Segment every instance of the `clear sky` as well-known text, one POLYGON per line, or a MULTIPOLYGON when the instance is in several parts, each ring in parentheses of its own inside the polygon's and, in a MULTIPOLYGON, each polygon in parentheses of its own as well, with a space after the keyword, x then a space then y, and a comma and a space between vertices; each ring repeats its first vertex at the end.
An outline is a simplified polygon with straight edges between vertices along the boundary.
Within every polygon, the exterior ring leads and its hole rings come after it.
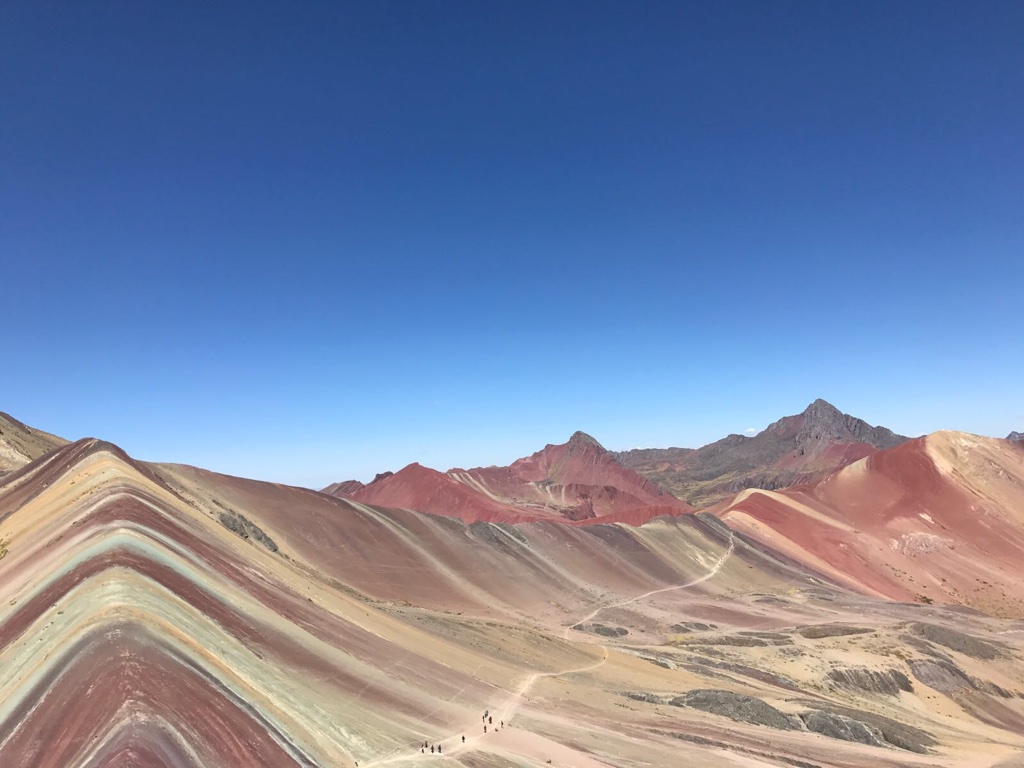
POLYGON ((583 429, 611 448, 703 444, 801 410, 816 397, 908 435, 952 428, 1002 436, 1024 424, 1024 2, 662 2, 71 3, 6 0, 0 11, 0 410, 65 437, 103 436, 142 459, 181 461, 241 475, 314 486, 419 462, 439 468, 504 463, 583 429))

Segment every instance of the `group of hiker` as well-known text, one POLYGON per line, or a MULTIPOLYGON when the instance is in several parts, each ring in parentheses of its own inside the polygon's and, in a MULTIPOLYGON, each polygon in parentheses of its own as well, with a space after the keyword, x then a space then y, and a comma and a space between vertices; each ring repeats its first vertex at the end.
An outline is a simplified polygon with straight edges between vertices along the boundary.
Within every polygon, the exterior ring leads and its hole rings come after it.
MULTIPOLYGON (((442 754, 442 747, 441 743, 433 744, 425 740, 421 746, 421 753, 426 754, 427 750, 433 754, 442 754)), ((485 710, 482 717, 483 725, 483 731, 486 735, 488 731, 488 725, 493 726, 493 716, 490 715, 489 710, 485 710)), ((498 727, 493 727, 493 731, 497 732, 504 727, 504 721, 500 719, 498 727)), ((461 739, 462 744, 466 744, 466 736, 462 734, 461 739)))
MULTIPOLYGON (((429 744, 425 740, 421 748, 421 753, 426 753, 428 746, 430 751, 432 754, 436 752, 438 754, 442 753, 442 746, 440 743, 436 744, 429 744)), ((466 738, 463 735, 463 744, 466 738)))
MULTIPOLYGON (((482 717, 483 721, 483 732, 486 734, 488 731, 488 725, 493 725, 493 716, 489 715, 489 710, 485 710, 482 717)), ((497 731, 504 727, 504 721, 500 719, 499 723, 499 727, 493 729, 497 731)))

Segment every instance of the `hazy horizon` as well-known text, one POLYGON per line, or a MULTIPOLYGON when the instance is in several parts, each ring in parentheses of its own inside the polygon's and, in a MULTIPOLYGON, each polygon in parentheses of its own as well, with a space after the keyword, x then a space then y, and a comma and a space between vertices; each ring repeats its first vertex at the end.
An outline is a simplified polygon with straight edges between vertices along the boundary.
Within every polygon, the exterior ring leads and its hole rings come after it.
MULTIPOLYGON (((299 481, 273 476, 273 466, 268 465, 268 474, 248 474, 193 461, 186 456, 171 458, 139 455, 128 446, 119 445, 137 458, 153 462, 187 464, 222 473, 319 490, 333 483, 349 480, 368 482, 381 472, 396 471, 414 462, 442 472, 459 468, 466 469, 491 466, 506 466, 515 460, 532 454, 550 444, 565 443, 575 431, 581 431, 595 438, 607 449, 613 451, 659 448, 698 448, 732 434, 755 435, 780 418, 801 413, 805 408, 800 408, 789 413, 781 414, 762 425, 741 430, 728 430, 698 444, 686 445, 677 442, 660 445, 610 445, 589 430, 582 429, 549 438, 541 443, 528 445, 523 441, 512 443, 499 438, 492 443, 506 446, 503 452, 492 451, 490 455, 499 456, 490 461, 470 456, 467 449, 456 446, 449 455, 466 455, 470 460, 453 463, 431 463, 422 457, 414 457, 397 465, 369 467, 358 473, 341 470, 332 475, 311 474, 307 480, 299 481)), ((954 427, 941 427, 920 432, 904 432, 887 424, 873 422, 869 419, 863 419, 873 426, 881 426, 911 438, 946 429, 970 432, 954 427)), ((100 434, 69 436, 29 422, 28 426, 50 432, 67 439, 90 437, 109 439, 100 434)), ((1012 429, 999 433, 990 433, 985 436, 1004 438, 1012 429)), ((841 411, 862 419, 859 414, 850 412, 833 403, 841 411)), ((273 458, 274 451, 258 454, 262 458, 273 458)), ((223 463, 231 463, 231 456, 223 456, 223 463)), ((332 450, 326 442, 324 451, 332 450)), ((15 418, 19 418, 17 414, 10 413, 15 418)))

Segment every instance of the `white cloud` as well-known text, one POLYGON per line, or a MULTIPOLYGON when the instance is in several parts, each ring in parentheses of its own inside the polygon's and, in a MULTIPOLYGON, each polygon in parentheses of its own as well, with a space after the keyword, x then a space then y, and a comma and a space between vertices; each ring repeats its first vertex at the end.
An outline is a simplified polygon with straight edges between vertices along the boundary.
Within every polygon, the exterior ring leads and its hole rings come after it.
POLYGON ((751 435, 757 434, 758 430, 755 427, 751 427, 744 430, 744 434, 751 435))

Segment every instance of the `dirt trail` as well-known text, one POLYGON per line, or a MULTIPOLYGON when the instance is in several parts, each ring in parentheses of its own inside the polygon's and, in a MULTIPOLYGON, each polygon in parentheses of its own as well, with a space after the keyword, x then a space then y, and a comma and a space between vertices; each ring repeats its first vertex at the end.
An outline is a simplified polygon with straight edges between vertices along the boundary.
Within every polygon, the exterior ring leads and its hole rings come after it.
MULTIPOLYGON (((579 641, 585 644, 599 646, 603 657, 598 661, 584 666, 549 672, 536 672, 527 676, 516 690, 492 718, 509 725, 537 681, 543 678, 553 678, 595 670, 607 662, 610 652, 608 646, 590 638, 579 641)), ((362 764, 366 768, 398 764, 431 757, 437 759, 455 757, 468 750, 481 748, 479 744, 487 735, 478 732, 483 725, 474 720, 461 733, 444 738, 441 743, 454 742, 441 755, 415 752, 404 754, 390 753, 384 757, 362 764), (461 734, 470 732, 477 734, 466 738, 465 742, 460 741, 461 734)), ((573 626, 592 620, 602 611, 626 606, 658 594, 692 587, 709 580, 718 574, 735 549, 735 535, 730 531, 729 545, 722 555, 706 574, 681 584, 655 589, 633 597, 599 606, 584 617, 564 627, 562 638, 567 641, 573 626)))
POLYGON ((573 626, 584 623, 593 619, 602 611, 626 606, 657 594, 695 586, 712 578, 719 573, 724 564, 733 553, 735 548, 735 536, 730 532, 729 546, 709 572, 698 578, 682 584, 652 590, 643 594, 617 602, 600 606, 589 614, 581 619, 566 627, 563 634, 563 639, 568 639, 569 633, 573 626))

